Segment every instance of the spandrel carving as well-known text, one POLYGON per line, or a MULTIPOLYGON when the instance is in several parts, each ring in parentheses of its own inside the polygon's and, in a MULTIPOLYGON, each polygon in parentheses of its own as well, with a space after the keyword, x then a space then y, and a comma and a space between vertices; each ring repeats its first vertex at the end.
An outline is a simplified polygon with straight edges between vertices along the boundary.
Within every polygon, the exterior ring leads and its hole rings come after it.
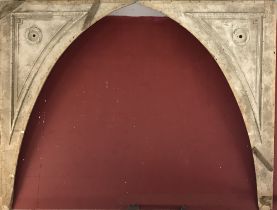
POLYGON ((208 50, 217 62, 225 76, 235 96, 245 122, 252 148, 256 172, 258 205, 261 210, 272 209, 274 148, 275 73, 275 48, 276 28, 275 9, 273 1, 266 0, 254 1, 235 1, 199 0, 195 1, 183 0, 174 1, 168 0, 158 0, 154 1, 144 0, 123 0, 117 1, 113 0, 93 1, 74 0, 70 1, 58 0, 31 1, 0 1, 0 154, 0 207, 5 210, 11 208, 14 180, 18 155, 24 133, 32 108, 41 89, 54 64, 70 44, 86 29, 102 18, 114 11, 135 2, 163 13, 180 24, 194 35, 208 50))

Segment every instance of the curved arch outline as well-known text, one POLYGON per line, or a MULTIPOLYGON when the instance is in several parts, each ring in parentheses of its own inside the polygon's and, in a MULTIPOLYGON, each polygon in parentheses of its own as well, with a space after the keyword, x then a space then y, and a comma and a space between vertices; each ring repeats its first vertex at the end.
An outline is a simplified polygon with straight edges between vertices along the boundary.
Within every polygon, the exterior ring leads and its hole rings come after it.
MULTIPOLYGON (((0 94, 0 112, 2 120, 0 125, 2 138, 0 143, 1 159, 1 180, 0 203, 3 209, 7 209, 11 205, 15 171, 18 156, 24 132, 33 107, 43 85, 56 62, 62 54, 73 41, 89 27, 102 18, 114 11, 137 2, 145 6, 161 12, 178 23, 192 33, 204 46, 211 54, 219 65, 227 80, 233 92, 241 111, 248 133, 253 151, 258 193, 258 204, 261 209, 272 209, 273 177, 273 151, 274 129, 274 111, 275 105, 274 101, 275 85, 275 42, 270 35, 275 35, 275 14, 273 10, 274 7, 272 2, 262 2, 262 4, 250 2, 245 3, 241 11, 237 8, 238 4, 235 2, 231 3, 226 1, 222 3, 213 2, 215 8, 207 6, 204 1, 199 1, 199 3, 189 2, 185 0, 178 3, 170 1, 150 1, 144 0, 140 1, 124 0, 119 1, 107 2, 94 1, 83 8, 86 14, 79 19, 66 30, 63 30, 55 44, 51 49, 48 54, 39 65, 28 86, 14 118, 14 125, 8 128, 2 123, 6 123, 9 119, 2 110, 6 110, 3 101, 5 97, 13 100, 10 93, 9 97, 0 94), (262 97, 261 107, 257 106, 250 87, 241 69, 242 67, 234 56, 231 48, 227 46, 203 20, 194 15, 198 13, 231 13, 241 12, 246 15, 256 13, 261 13, 263 20, 263 30, 264 36, 271 37, 263 43, 262 65, 263 69, 262 75, 264 80, 260 81, 262 89, 262 97), (182 11, 183 7, 178 7, 178 4, 195 5, 199 6, 199 11, 192 9, 188 12, 182 11), (255 11, 249 11, 246 9, 249 5, 256 9, 255 11)), ((17 8, 1 19, 3 26, 11 28, 12 23, 8 21, 9 17, 27 8, 36 9, 32 2, 24 3, 21 7, 17 8)), ((44 5, 40 5, 43 11, 47 12, 49 8, 44 5)), ((0 68, 3 76, 3 64, 0 68)), ((3 57, 0 50, 0 60, 3 57)), ((11 45, 13 47, 13 39, 11 45)), ((6 71, 5 73, 10 77, 6 71)))

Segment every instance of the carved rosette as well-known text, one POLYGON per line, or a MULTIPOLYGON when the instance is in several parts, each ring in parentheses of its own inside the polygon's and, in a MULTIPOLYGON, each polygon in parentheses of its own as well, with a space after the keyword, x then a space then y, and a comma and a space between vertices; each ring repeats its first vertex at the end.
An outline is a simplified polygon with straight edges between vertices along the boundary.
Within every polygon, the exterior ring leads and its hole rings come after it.
POLYGON ((249 31, 249 29, 245 28, 238 28, 233 31, 233 40, 235 44, 243 46, 246 45, 250 38, 249 31))
POLYGON ((43 35, 41 29, 38 27, 34 25, 35 26, 32 26, 26 30, 26 38, 29 42, 31 44, 39 44, 42 40, 43 35))

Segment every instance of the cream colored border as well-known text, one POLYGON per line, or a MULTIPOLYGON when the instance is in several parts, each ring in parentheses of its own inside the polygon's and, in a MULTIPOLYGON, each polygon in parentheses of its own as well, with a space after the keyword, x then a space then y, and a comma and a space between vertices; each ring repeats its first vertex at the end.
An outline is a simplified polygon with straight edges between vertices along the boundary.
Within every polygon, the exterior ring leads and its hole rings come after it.
POLYGON ((275 47, 276 29, 274 1, 266 0, 247 1, 221 0, 137 0, 46 0, 40 1, 28 0, 24 1, 0 1, 0 173, 0 202, 2 209, 9 209, 11 205, 14 181, 18 156, 25 129, 32 109, 42 87, 53 66, 66 49, 80 34, 97 21, 114 11, 125 6, 137 3, 161 12, 178 23, 192 33, 208 50, 217 62, 225 76, 233 92, 241 111, 248 133, 253 152, 257 184, 257 195, 259 208, 263 210, 272 209, 274 150, 275 72, 275 47))

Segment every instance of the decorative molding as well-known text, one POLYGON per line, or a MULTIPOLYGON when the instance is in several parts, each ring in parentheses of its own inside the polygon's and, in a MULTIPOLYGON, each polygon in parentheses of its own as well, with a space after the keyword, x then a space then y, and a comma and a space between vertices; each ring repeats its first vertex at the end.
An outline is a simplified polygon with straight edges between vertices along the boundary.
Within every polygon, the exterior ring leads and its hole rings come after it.
POLYGON ((36 74, 38 73, 40 66, 46 58, 55 44, 62 38, 62 34, 68 30, 87 13, 82 12, 41 12, 39 13, 12 13, 11 18, 12 25, 11 26, 12 38, 11 42, 12 48, 12 60, 11 65, 12 73, 11 77, 12 89, 11 118, 11 140, 12 138, 15 124, 23 102, 36 74))
POLYGON ((262 92, 260 87, 262 67, 261 63, 262 55, 262 51, 263 33, 262 29, 263 19, 262 14, 256 14, 230 13, 187 13, 184 15, 196 17, 198 23, 203 25, 209 33, 213 34, 213 39, 220 43, 224 48, 228 50, 231 57, 235 60, 238 67, 236 72, 244 87, 249 92, 248 96, 257 122, 257 125, 260 129, 261 123, 261 114, 260 110, 261 104, 261 96, 262 92), (207 26, 204 25, 200 22, 204 22, 207 26), (246 55, 248 59, 245 59, 246 55))
POLYGON ((121 8, 135 3, 144 6, 161 13, 174 20, 193 34, 207 49, 218 63, 232 90, 239 106, 248 132, 253 154, 256 173, 258 205, 261 210, 272 209, 273 191, 274 139, 275 85, 276 35, 276 29, 275 2, 267 0, 253 1, 206 0, 157 0, 153 1, 145 0, 53 0, 40 1, 31 0, 27 1, 0 1, 0 205, 3 210, 11 207, 15 173, 19 151, 28 120, 33 106, 46 79, 55 63, 66 49, 81 33, 100 19, 121 8))

